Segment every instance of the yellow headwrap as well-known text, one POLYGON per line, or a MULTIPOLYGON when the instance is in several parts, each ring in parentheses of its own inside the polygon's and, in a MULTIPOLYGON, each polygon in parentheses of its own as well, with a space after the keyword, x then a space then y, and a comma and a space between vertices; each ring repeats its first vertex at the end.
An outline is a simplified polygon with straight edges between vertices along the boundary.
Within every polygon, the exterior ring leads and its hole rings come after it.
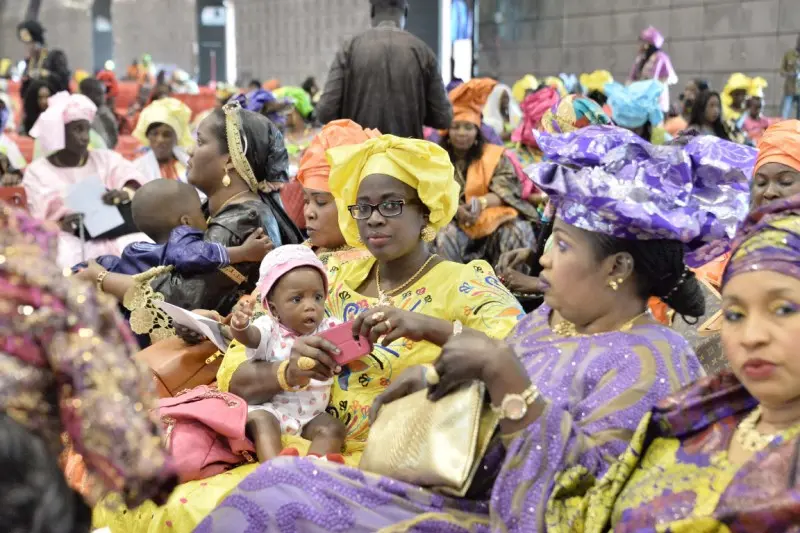
POLYGON ((751 78, 742 73, 738 72, 732 74, 728 80, 724 88, 721 96, 723 111, 723 118, 730 120, 738 120, 743 112, 732 108, 733 100, 731 93, 737 90, 745 90, 749 96, 763 96, 763 90, 767 85, 766 79, 759 77, 751 78))
POLYGON ((420 200, 430 211, 429 223, 436 230, 443 228, 453 219, 458 207, 460 189, 454 178, 454 168, 446 151, 437 144, 422 140, 384 135, 356 145, 342 146, 329 149, 326 156, 331 166, 329 186, 337 205, 340 229, 348 244, 355 246, 359 245, 360 240, 356 222, 351 216, 347 207, 356 203, 359 186, 366 176, 376 174, 385 174, 393 177, 415 189, 420 200))
POLYGON ((565 86, 563 81, 559 77, 553 76, 549 76, 544 80, 544 84, 557 90, 559 94, 562 98, 568 94, 568 92, 565 86))
POLYGON ((527 90, 534 90, 538 88, 539 82, 535 76, 528 74, 514 84, 512 90, 512 95, 517 102, 522 103, 525 98, 525 94, 527 90))
POLYGON ((143 109, 132 135, 145 145, 150 146, 146 134, 147 130, 153 123, 162 123, 168 125, 175 131, 178 146, 185 148, 190 147, 194 141, 192 136, 190 123, 192 112, 190 108, 180 100, 171 97, 167 97, 153 102, 143 109))
POLYGON ((591 73, 584 73, 580 75, 580 83, 586 93, 597 91, 604 93, 606 84, 613 82, 614 78, 610 72, 606 70, 596 70, 591 73))

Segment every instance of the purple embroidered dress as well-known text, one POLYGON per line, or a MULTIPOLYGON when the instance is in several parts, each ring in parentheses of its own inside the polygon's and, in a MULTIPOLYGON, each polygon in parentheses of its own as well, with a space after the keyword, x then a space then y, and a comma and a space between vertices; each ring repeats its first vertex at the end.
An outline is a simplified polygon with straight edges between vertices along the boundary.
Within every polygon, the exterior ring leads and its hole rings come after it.
POLYGON ((441 496, 418 487, 351 468, 305 459, 280 458, 264 464, 243 481, 195 531, 202 533, 239 531, 320 532, 367 532, 389 527, 397 531, 500 531, 529 532, 541 530, 545 505, 556 474, 568 465, 579 464, 600 476, 610 461, 624 451, 639 419, 658 399, 703 375, 699 364, 687 342, 674 331, 659 325, 637 326, 628 331, 569 338, 557 337, 547 324, 550 310, 546 305, 521 321, 508 339, 550 406, 537 422, 509 439, 507 447, 498 439, 485 458, 475 485, 494 488, 482 498, 472 501, 441 496))

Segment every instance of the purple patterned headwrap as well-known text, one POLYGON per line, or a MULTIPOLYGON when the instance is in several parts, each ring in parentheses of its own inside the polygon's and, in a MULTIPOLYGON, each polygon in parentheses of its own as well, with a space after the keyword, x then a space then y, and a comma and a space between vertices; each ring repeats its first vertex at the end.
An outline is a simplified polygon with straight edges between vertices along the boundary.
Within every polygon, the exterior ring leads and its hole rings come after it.
POLYGON ((567 223, 583 229, 626 239, 668 239, 682 241, 686 246, 686 264, 695 268, 727 251, 738 224, 748 212, 749 181, 756 158, 755 149, 709 136, 694 137, 684 145, 653 146, 628 130, 612 126, 590 126, 571 133, 559 135, 536 132, 537 140, 547 162, 530 165, 524 172, 557 204, 559 217, 567 223))
POLYGON ((732 246, 733 252, 723 275, 723 285, 738 274, 755 271, 773 271, 800 279, 800 194, 788 198, 769 203, 749 215, 739 230, 732 246))
POLYGON ((640 37, 641 40, 651 44, 658 49, 662 49, 665 39, 659 30, 652 26, 649 26, 641 32, 640 37))
MULTIPOLYGON (((269 103, 277 101, 277 99, 272 92, 259 88, 244 94, 240 94, 232 97, 229 101, 238 101, 242 108, 252 112, 261 113, 263 107, 269 103)), ((285 122, 285 117, 280 114, 275 112, 271 112, 266 115, 271 121, 278 125, 283 125, 285 122)))

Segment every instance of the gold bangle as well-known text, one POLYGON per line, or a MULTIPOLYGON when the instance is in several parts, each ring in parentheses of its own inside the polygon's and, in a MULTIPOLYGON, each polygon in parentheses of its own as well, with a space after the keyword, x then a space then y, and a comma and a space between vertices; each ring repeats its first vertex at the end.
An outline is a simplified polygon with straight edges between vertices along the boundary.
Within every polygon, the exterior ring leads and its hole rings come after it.
POLYGON ((288 359, 282 362, 279 366, 277 370, 277 378, 279 385, 283 391, 290 391, 294 390, 293 387, 289 386, 286 377, 286 375, 289 363, 288 359))
POLYGON ((478 198, 478 200, 481 206, 482 210, 486 210, 488 207, 488 199, 484 196, 482 196, 478 198))
POLYGON ((97 290, 102 292, 103 290, 103 284, 105 280, 105 279, 109 274, 110 272, 108 270, 104 270, 98 274, 96 279, 95 281, 97 290))
POLYGON ((301 387, 299 386, 290 386, 286 376, 290 362, 289 358, 280 364, 277 370, 277 378, 279 385, 283 391, 290 392, 295 392, 307 390, 310 384, 301 387))

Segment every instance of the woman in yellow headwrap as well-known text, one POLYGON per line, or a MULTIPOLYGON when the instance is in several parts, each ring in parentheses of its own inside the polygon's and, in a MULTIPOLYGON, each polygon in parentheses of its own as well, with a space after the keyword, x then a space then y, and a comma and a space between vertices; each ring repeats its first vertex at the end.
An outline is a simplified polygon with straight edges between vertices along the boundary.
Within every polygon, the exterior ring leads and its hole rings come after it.
POLYGON ((526 75, 515 83, 512 88, 512 95, 516 101, 522 103, 528 95, 536 91, 540 84, 537 78, 531 74, 526 75))
POLYGON ((753 81, 753 79, 739 72, 731 74, 721 94, 722 100, 723 116, 723 120, 730 125, 738 123, 746 108, 746 100, 753 81))
POLYGON ((143 109, 132 135, 150 149, 135 162, 140 171, 147 176, 149 180, 161 178, 186 181, 186 172, 189 156, 186 151, 194 144, 190 129, 191 109, 181 101, 171 97, 167 97, 153 102, 143 109))
POLYGON ((606 104, 607 98, 605 91, 605 85, 615 82, 613 76, 608 70, 596 70, 591 73, 584 73, 580 75, 579 80, 584 95, 598 103, 601 107, 606 104))
MULTIPOLYGON (((360 317, 366 334, 387 335, 381 342, 376 342, 370 355, 344 366, 334 380, 327 411, 346 424, 348 431, 344 452, 345 462, 357 467, 369 434, 369 410, 373 402, 407 367, 434 362, 458 323, 500 339, 508 336, 523 312, 514 298, 500 285, 489 264, 479 260, 466 265, 448 262, 430 253, 427 239, 452 219, 457 208, 458 194, 447 152, 431 142, 385 135, 360 144, 335 147, 327 151, 331 169, 328 184, 336 202, 341 230, 349 245, 366 246, 373 256, 341 262, 335 254, 327 260, 329 289, 325 312, 345 322, 360 317)), ((150 503, 126 514, 124 523, 110 524, 112 531, 188 533, 258 465, 246 465, 207 479, 182 484, 171 496, 167 505, 159 508, 150 503)), ((229 359, 227 353, 218 374, 218 387, 247 399, 269 397, 277 393, 277 364, 229 359)), ((299 352, 320 344, 319 338, 296 342, 286 376, 290 383, 296 372, 299 352)), ((283 444, 305 453, 308 442, 286 435, 283 444)))
POLYGON ((437 237, 436 244, 440 254, 450 260, 464 263, 474 259, 485 259, 494 265, 502 253, 513 249, 532 246, 535 242, 534 223, 538 223, 539 217, 534 205, 523 199, 523 186, 503 147, 486 143, 480 129, 481 113, 487 99, 497 82, 486 77, 472 80, 451 91, 449 95, 454 109, 454 119, 450 128, 443 136, 440 144, 446 149, 455 168, 455 180, 459 188, 459 203, 455 218, 437 237))

